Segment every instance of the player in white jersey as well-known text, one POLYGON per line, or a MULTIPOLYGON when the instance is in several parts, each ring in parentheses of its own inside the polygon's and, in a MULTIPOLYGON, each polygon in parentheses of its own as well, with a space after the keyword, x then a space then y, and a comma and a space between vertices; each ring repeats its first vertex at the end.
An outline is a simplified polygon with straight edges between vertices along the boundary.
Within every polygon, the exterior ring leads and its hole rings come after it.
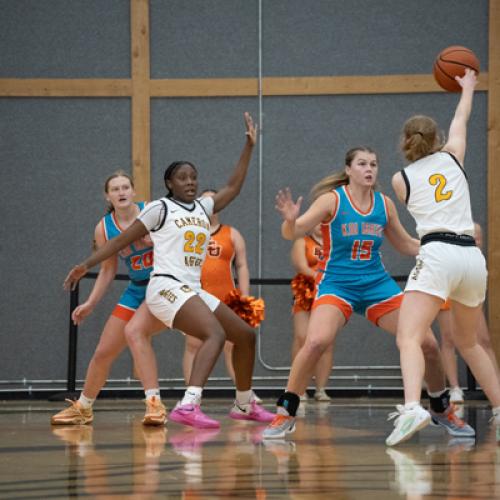
POLYGON ((393 176, 393 186, 399 199, 406 204, 417 225, 417 231, 421 240, 421 249, 407 283, 399 317, 397 337, 405 394, 405 405, 398 405, 394 430, 385 442, 389 445, 394 445, 409 438, 431 421, 431 415, 420 406, 420 396, 425 367, 421 345, 426 331, 436 317, 444 301, 449 297, 455 325, 454 338, 456 346, 486 394, 493 408, 495 424, 500 426, 500 385, 491 360, 477 339, 477 328, 485 296, 487 275, 485 259, 475 243, 469 191, 466 176, 462 166, 466 147, 466 127, 470 115, 477 77, 472 70, 466 69, 464 77, 455 77, 463 90, 450 126, 448 138, 445 143, 440 139, 435 121, 427 116, 414 116, 404 124, 401 148, 410 165, 393 176))
POLYGON ((164 177, 168 195, 146 206, 132 225, 120 235, 107 243, 69 273, 65 281, 66 288, 72 286, 93 266, 149 232, 154 244, 154 268, 146 294, 146 306, 139 308, 124 331, 140 378, 146 393, 146 414, 142 423, 149 425, 163 425, 166 420, 166 409, 161 403, 155 355, 150 342, 150 336, 166 325, 198 338, 202 344, 194 360, 189 383, 183 399, 170 414, 171 420, 198 428, 218 428, 220 424, 203 413, 200 408, 202 390, 223 348, 226 338, 234 344, 233 358, 236 380, 236 401, 229 415, 234 419, 268 422, 275 416, 258 405, 253 398, 251 383, 255 354, 255 331, 227 306, 201 288, 200 280, 201 270, 210 236, 210 215, 228 205, 239 193, 244 182, 257 136, 257 130, 249 114, 245 113, 246 141, 239 160, 227 184, 212 196, 197 200, 198 181, 196 169, 193 164, 183 161, 172 163, 166 170, 164 177))

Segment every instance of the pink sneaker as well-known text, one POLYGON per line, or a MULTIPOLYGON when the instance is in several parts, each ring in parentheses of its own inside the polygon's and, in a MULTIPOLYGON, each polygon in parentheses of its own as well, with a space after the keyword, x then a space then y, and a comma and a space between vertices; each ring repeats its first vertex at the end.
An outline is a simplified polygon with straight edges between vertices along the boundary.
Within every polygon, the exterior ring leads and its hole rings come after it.
POLYGON ((212 419, 202 412, 199 405, 188 404, 182 405, 179 402, 170 414, 169 418, 172 421, 197 428, 219 428, 220 424, 217 420, 212 419))
POLYGON ((241 405, 235 402, 229 414, 230 417, 237 420, 251 420, 259 422, 270 422, 275 418, 275 414, 270 412, 266 410, 261 406, 259 406, 254 400, 249 404, 241 405))
POLYGON ((214 440, 216 436, 220 433, 220 429, 210 428, 208 429, 201 429, 197 430, 191 429, 184 429, 169 438, 169 441, 177 452, 192 451, 199 451, 205 442, 209 442, 214 440))

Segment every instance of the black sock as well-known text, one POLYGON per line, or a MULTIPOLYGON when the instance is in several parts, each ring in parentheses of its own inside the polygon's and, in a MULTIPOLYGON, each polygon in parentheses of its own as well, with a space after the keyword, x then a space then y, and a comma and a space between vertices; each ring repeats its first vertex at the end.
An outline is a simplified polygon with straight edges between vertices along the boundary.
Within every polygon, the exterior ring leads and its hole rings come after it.
POLYGON ((450 401, 449 390, 445 390, 440 396, 436 397, 430 397, 430 406, 432 410, 437 413, 443 413, 450 405, 450 401))
POLYGON ((295 417, 298 408, 300 403, 300 398, 297 394, 290 392, 284 392, 279 398, 277 402, 277 407, 283 407, 287 411, 290 416, 295 417))

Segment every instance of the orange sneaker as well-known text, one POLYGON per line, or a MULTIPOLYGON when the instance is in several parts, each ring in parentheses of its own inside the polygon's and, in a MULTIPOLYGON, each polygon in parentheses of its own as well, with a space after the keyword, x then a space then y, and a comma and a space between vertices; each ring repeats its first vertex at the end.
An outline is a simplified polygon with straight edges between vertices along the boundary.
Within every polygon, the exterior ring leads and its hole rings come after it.
POLYGON ((145 416, 142 421, 143 425, 147 425, 156 426, 164 425, 167 421, 167 413, 166 408, 158 397, 154 396, 150 398, 145 400, 146 408, 145 416))
POLYGON ((93 412, 92 408, 85 409, 81 407, 80 402, 67 399, 65 400, 70 403, 69 407, 52 416, 51 419, 51 425, 79 425, 88 424, 92 423, 93 419, 93 412))

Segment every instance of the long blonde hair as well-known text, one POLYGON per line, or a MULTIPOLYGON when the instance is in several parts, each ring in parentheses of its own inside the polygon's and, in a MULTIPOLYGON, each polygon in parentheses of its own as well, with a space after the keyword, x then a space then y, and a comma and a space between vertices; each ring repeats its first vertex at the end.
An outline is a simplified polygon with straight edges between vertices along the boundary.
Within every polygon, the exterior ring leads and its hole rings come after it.
MULTIPOLYGON (((108 193, 109 188, 109 184, 112 179, 119 177, 123 177, 127 178, 130 182, 130 183, 133 189, 134 187, 134 182, 132 177, 127 173, 123 170, 119 169, 113 173, 105 180, 104 187, 104 193, 108 193)), ((113 207, 112 203, 108 202, 107 205, 107 213, 110 213, 114 211, 114 207, 113 207)))
POLYGON ((423 115, 415 115, 407 120, 403 127, 400 145, 402 151, 405 157, 408 161, 413 162, 418 160, 441 149, 444 143, 444 139, 443 135, 438 129, 437 123, 430 117, 423 115))
MULTIPOLYGON (((349 177, 344 168, 344 170, 336 172, 324 178, 314 185, 310 192, 311 201, 313 201, 323 194, 332 191, 340 186, 349 184, 349 177)), ((365 152, 377 155, 376 152, 367 146, 358 146, 351 149, 346 153, 345 160, 345 166, 350 166, 353 160, 358 152, 365 152)))

